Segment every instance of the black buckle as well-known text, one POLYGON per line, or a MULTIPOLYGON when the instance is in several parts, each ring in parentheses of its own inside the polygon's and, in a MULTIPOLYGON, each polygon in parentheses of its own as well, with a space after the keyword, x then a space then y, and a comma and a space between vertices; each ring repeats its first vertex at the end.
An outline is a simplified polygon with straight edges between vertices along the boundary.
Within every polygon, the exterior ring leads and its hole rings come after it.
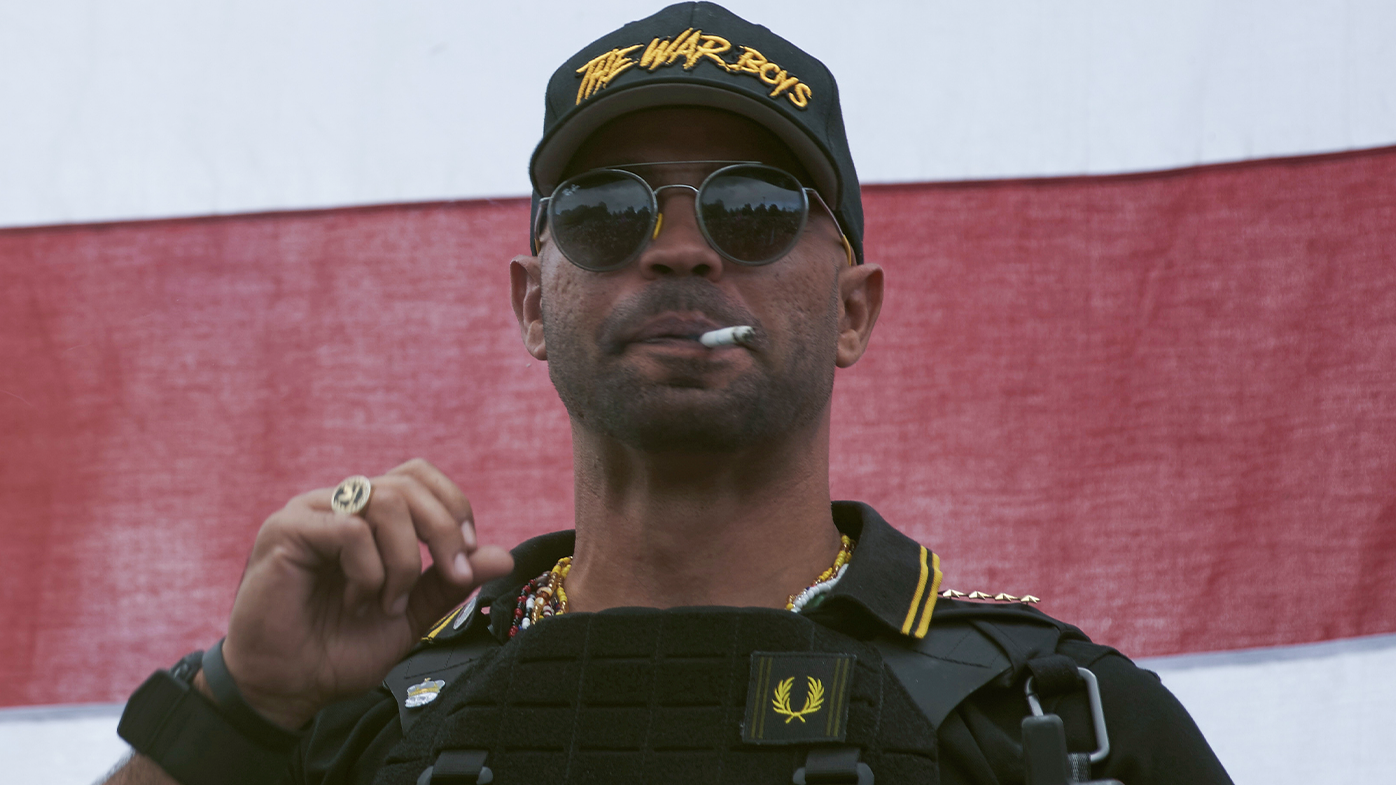
POLYGON ((417 785, 487 785, 493 781, 493 772, 484 764, 489 752, 478 750, 443 750, 438 756, 435 763, 424 770, 417 780, 417 785))
POLYGON ((1104 759, 1109 753, 1109 743, 1097 679, 1089 669, 1076 667, 1073 661, 1061 655, 1051 655, 1028 662, 1034 674, 1025 681, 1025 693, 1032 713, 1021 722, 1026 781, 1026 785, 1119 785, 1117 780, 1091 780, 1091 765, 1104 759), (1039 697, 1039 691, 1045 695, 1061 694, 1085 684, 1091 719, 1098 749, 1092 753, 1068 753, 1063 722, 1057 714, 1044 713, 1039 697), (1036 677, 1043 681, 1040 691, 1034 689, 1036 677))
POLYGON ((860 752, 859 747, 815 747, 809 751, 804 766, 796 769, 792 777, 793 785, 874 785, 874 776, 869 766, 858 760, 860 752))
MULTIPOLYGON (((1098 763, 1108 757, 1110 748, 1104 713, 1097 679, 1089 669, 1077 667, 1077 673, 1084 680, 1094 732, 1098 748, 1089 755, 1089 763, 1098 763)), ((1043 716, 1044 714, 1037 692, 1034 688, 1034 677, 1030 676, 1026 681, 1024 688, 1031 711, 1034 716, 1043 716)))
POLYGON ((1068 755, 1063 722, 1057 714, 1041 714, 1025 717, 1022 723, 1022 739, 1025 765, 1026 785, 1121 785, 1118 780, 1091 780, 1089 755, 1081 754, 1068 755))

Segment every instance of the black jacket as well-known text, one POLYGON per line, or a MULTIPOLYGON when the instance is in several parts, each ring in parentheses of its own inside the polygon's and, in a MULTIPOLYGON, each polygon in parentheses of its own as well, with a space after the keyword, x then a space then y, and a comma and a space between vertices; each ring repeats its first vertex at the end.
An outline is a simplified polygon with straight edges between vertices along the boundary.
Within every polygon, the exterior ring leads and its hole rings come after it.
MULTIPOLYGON (((903 783, 1021 783, 1024 778, 1019 728, 1029 709, 1022 689, 1032 662, 1056 653, 1093 672, 1099 681, 1112 752, 1092 773, 1131 785, 1227 783, 1231 782, 1187 713, 1152 673, 1140 669, 1113 649, 1091 643, 1082 632, 1016 601, 970 601, 940 596, 938 558, 898 532, 866 505, 841 501, 834 504, 835 523, 859 543, 845 576, 817 606, 800 615, 761 608, 620 609, 552 618, 508 641, 507 634, 520 586, 572 552, 572 531, 532 539, 515 549, 515 573, 482 588, 477 599, 442 620, 379 689, 321 711, 294 761, 293 782, 310 784, 413 783, 443 750, 474 750, 484 755, 498 784, 538 782, 788 783, 811 749, 840 745, 856 747, 880 785, 903 783), (852 663, 848 678, 765 678, 761 658, 815 668, 852 663), (766 738, 753 738, 755 727, 766 728, 766 738)), ((1042 703, 1063 718, 1073 752, 1097 748, 1083 691, 1072 690, 1042 703)))

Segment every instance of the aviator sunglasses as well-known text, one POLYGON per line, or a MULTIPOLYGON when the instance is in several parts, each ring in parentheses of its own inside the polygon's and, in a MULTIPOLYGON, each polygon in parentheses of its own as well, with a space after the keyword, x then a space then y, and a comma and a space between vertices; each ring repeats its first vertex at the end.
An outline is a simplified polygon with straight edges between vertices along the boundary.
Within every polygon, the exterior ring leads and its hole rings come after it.
MULTIPOLYGON (((725 259, 745 266, 767 265, 785 256, 797 243, 809 216, 809 194, 829 210, 815 190, 803 187, 791 173, 756 162, 680 161, 621 165, 584 172, 561 183, 549 197, 542 198, 534 238, 540 237, 545 221, 553 241, 570 262, 583 269, 600 273, 619 269, 632 262, 659 233, 664 219, 658 205, 658 193, 668 189, 684 189, 694 192, 697 223, 707 243, 725 259), (699 186, 672 184, 655 188, 629 169, 672 164, 727 164, 708 175, 699 186)), ((852 249, 844 238, 844 245, 852 262, 852 249)))

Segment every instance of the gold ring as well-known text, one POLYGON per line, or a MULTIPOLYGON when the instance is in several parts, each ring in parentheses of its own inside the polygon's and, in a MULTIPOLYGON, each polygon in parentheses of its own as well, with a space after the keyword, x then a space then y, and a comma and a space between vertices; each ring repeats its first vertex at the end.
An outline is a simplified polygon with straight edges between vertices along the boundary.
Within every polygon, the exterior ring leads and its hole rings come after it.
POLYGON ((356 515, 364 510, 368 505, 372 491, 372 487, 368 478, 360 475, 355 475, 347 478, 337 485, 332 495, 331 505, 335 513, 347 515, 356 515))

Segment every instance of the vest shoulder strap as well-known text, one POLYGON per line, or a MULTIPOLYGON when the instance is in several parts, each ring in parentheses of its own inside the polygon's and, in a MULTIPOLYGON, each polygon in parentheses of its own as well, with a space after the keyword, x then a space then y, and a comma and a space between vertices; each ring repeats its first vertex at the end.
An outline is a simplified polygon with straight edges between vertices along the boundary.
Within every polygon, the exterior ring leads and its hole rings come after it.
POLYGON ((424 640, 389 672, 381 684, 392 693, 397 703, 399 717, 404 735, 439 693, 473 663, 489 652, 498 649, 501 645, 488 629, 488 625, 475 618, 473 601, 438 623, 424 640), (460 626, 451 622, 458 616, 462 617, 460 626))
POLYGON ((918 640, 904 636, 883 636, 874 641, 889 668, 933 727, 938 730, 945 719, 961 702, 978 689, 996 680, 1005 687, 1014 683, 1032 659, 1054 653, 1064 626, 1040 613, 1018 613, 1002 606, 982 606, 967 604, 937 614, 925 638, 918 640))

